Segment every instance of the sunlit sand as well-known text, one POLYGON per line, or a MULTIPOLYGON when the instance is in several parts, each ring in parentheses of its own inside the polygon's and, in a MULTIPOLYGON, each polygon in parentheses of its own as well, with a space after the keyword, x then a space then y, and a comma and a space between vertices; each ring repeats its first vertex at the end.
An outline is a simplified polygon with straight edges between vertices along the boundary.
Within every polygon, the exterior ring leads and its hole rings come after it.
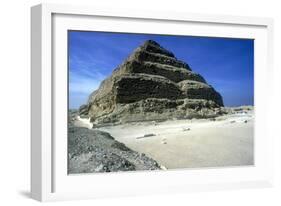
MULTIPOLYGON (((171 120, 159 123, 151 121, 147 122, 127 123, 127 124, 112 126, 98 128, 98 130, 104 131, 109 133, 118 141, 123 143, 130 148, 138 152, 143 153, 152 158, 167 169, 186 168, 212 167, 225 166, 242 166, 254 164, 254 133, 254 116, 252 111, 248 113, 235 114, 222 116, 215 119, 171 120)), ((90 121, 78 119, 75 124, 89 128, 92 126, 90 121)))

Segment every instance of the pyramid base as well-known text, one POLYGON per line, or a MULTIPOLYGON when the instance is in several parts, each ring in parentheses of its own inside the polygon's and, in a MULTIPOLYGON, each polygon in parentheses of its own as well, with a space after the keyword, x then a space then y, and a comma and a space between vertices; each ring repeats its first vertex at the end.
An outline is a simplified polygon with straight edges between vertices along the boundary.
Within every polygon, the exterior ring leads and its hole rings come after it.
POLYGON ((148 98, 140 101, 128 104, 116 104, 113 112, 97 117, 91 119, 95 126, 113 124, 111 125, 120 124, 131 122, 154 121, 164 121, 174 119, 181 119, 204 118, 213 118, 223 114, 223 110, 214 102, 210 100, 196 99, 188 99, 172 100, 164 99, 148 98))

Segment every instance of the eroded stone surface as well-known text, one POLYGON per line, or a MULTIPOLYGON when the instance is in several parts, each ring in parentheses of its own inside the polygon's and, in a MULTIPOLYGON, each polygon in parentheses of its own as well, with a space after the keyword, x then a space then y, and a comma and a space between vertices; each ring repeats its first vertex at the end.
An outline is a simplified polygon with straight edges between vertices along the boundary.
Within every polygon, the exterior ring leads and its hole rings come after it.
POLYGON ((98 90, 94 91, 90 96, 87 104, 81 107, 80 114, 91 118, 91 121, 97 124, 130 122, 131 121, 165 120, 173 118, 203 118, 212 117, 221 113, 220 109, 223 105, 223 101, 221 96, 212 86, 208 85, 205 79, 199 74, 192 71, 188 64, 177 59, 173 53, 160 46, 156 41, 148 40, 134 51, 122 64, 113 71, 112 75, 103 81, 98 90))

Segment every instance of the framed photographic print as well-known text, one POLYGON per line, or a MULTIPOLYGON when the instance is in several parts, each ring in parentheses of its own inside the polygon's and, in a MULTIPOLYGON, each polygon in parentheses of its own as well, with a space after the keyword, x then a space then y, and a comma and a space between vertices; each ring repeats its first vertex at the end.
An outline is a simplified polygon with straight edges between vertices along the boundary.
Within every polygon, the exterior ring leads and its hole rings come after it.
POLYGON ((270 106, 270 81, 272 77, 272 20, 267 18, 202 15, 183 13, 170 13, 124 10, 44 4, 32 8, 31 30, 32 50, 32 111, 31 192, 33 198, 42 201, 89 198, 126 195, 241 188, 272 186, 272 138, 267 120, 267 110, 270 106))

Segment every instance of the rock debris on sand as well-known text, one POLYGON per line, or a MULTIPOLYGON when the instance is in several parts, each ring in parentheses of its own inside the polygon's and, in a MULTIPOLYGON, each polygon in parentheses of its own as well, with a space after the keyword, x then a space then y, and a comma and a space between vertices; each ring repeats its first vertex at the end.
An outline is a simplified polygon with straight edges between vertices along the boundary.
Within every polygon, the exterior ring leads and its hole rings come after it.
POLYGON ((124 144, 117 141, 108 133, 97 130, 90 129, 72 126, 69 127, 68 142, 68 153, 69 157, 68 168, 68 174, 82 173, 103 172, 132 171, 139 170, 156 170, 160 169, 160 165, 155 161, 144 154, 141 154, 130 149, 124 144))

